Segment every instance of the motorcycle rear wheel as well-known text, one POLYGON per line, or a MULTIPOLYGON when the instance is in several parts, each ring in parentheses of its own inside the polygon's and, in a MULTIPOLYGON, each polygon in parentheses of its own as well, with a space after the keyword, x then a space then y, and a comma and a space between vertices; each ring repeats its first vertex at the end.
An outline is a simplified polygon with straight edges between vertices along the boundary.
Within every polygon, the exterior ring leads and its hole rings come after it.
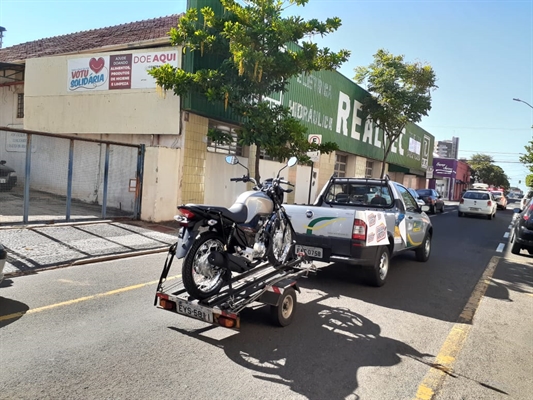
POLYGON ((182 266, 182 277, 185 288, 191 297, 202 300, 212 296, 219 292, 224 283, 224 275, 225 271, 210 264, 207 259, 211 251, 222 251, 224 246, 220 236, 214 232, 203 232, 195 241, 185 257, 182 266))
POLYGON ((277 218, 272 222, 271 238, 272 242, 268 247, 267 257, 270 264, 274 266, 278 266, 289 261, 293 258, 294 250, 292 247, 292 243, 293 239, 292 230, 288 222, 277 218))

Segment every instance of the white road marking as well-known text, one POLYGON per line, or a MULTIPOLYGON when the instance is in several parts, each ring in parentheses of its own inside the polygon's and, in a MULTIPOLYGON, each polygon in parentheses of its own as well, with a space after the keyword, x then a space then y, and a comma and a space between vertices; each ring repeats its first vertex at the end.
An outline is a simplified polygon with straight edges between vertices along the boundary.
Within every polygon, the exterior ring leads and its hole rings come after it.
POLYGON ((509 236, 509 232, 506 232, 503 237, 506 238, 510 237, 509 236))
POLYGON ((505 244, 504 243, 500 243, 497 248, 496 251, 497 252, 503 252, 503 250, 505 246, 505 244))

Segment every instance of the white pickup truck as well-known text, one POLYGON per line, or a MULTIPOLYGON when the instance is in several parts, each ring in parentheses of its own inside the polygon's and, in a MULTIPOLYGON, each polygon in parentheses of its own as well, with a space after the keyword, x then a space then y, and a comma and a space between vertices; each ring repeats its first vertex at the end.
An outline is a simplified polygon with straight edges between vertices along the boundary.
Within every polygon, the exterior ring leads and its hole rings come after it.
POLYGON ((364 266, 370 284, 381 287, 385 282, 391 258, 401 252, 414 249, 416 259, 425 263, 430 257, 433 229, 430 219, 425 212, 429 207, 419 205, 405 186, 387 179, 339 178, 332 177, 322 190, 313 206, 299 205, 283 205, 290 218, 296 234, 296 251, 305 253, 313 259, 325 262, 338 262, 364 266))

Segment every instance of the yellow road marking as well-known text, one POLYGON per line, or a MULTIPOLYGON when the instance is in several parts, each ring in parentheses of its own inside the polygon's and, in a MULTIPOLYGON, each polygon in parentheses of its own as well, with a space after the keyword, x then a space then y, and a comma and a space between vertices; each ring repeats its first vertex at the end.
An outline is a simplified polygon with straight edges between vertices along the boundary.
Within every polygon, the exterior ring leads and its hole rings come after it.
POLYGON ((442 386, 447 375, 453 374, 453 368, 456 358, 462 349, 471 329, 473 318, 481 300, 484 295, 499 261, 501 257, 493 256, 473 291, 471 296, 458 319, 457 323, 453 326, 430 369, 419 386, 415 400, 431 400, 437 392, 442 386))
MULTIPOLYGON (((86 301, 109 296, 130 291, 152 285, 157 284, 159 280, 149 282, 130 286, 113 290, 107 292, 79 298, 58 303, 36 308, 30 309, 26 311, 0 316, 0 321, 3 321, 11 319, 18 318, 26 314, 32 314, 56 308, 75 304, 86 301)), ((168 277, 165 281, 176 279, 181 277, 181 274, 172 277, 168 277)))

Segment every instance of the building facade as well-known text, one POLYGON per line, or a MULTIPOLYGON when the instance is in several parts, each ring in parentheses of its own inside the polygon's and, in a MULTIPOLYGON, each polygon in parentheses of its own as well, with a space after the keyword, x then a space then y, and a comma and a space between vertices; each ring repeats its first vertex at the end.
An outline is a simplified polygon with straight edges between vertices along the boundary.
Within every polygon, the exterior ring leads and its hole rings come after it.
MULTIPOLYGON (((151 221, 171 220, 176 212, 176 206, 183 203, 205 203, 229 206, 246 185, 230 183, 229 178, 242 175, 243 171, 224 162, 226 154, 234 154, 253 171, 255 151, 254 147, 240 148, 237 144, 221 145, 210 142, 207 136, 208 129, 213 126, 233 133, 238 125, 236 118, 219 107, 192 95, 182 98, 160 91, 147 73, 149 67, 169 63, 179 68, 199 68, 193 60, 183 59, 181 47, 171 47, 167 33, 177 22, 180 15, 175 15, 31 42, 0 50, 0 126, 20 128, 27 130, 145 145, 144 171, 141 219, 151 221)), ((291 81, 288 92, 273 94, 270 100, 290 107, 294 116, 306 126, 309 134, 320 135, 323 141, 335 141, 339 146, 339 151, 329 154, 322 154, 313 167, 303 166, 292 167, 287 178, 296 184, 296 190, 287 198, 288 202, 302 204, 313 198, 332 175, 378 177, 381 169, 382 133, 360 118, 361 101, 366 92, 352 81, 336 72, 322 71, 308 75, 301 75, 291 81)), ((425 187, 426 169, 434 163, 431 150, 434 146, 434 136, 412 123, 393 147, 386 169, 391 178, 413 188, 425 187)), ((7 144, 17 135, 8 132, 0 146, 0 157, 20 170, 24 168, 24 152, 12 152, 7 144)), ((273 176, 281 164, 265 159, 260 162, 260 174, 264 178, 273 176)), ((54 160, 53 149, 36 147, 33 152, 45 152, 54 160)), ((123 185, 132 178, 126 170, 123 185)), ((50 173, 44 169, 37 174, 50 173)))

